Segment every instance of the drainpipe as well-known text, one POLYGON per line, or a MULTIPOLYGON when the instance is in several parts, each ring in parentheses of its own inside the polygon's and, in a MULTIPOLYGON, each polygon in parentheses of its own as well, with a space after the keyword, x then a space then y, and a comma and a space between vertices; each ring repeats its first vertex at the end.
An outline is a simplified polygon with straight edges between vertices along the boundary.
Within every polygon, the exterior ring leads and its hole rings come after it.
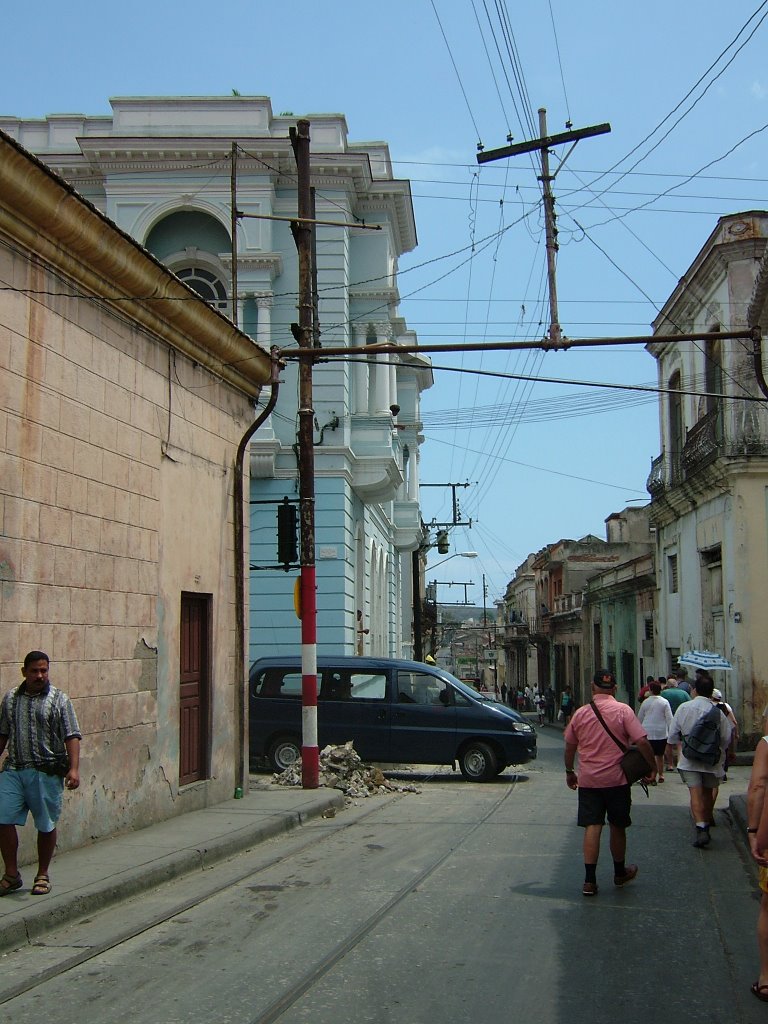
POLYGON ((243 514, 244 492, 244 461, 248 443, 255 432, 267 419, 275 407, 279 390, 279 374, 282 364, 279 359, 277 346, 271 348, 272 364, 269 399, 264 409, 242 437, 237 450, 234 471, 234 507, 233 511, 234 533, 235 609, 235 677, 236 685, 235 732, 238 748, 235 797, 242 796, 247 788, 247 766, 245 752, 245 744, 248 738, 245 733, 246 709, 245 659, 244 655, 247 625, 247 610, 244 591, 245 577, 244 518, 243 514))

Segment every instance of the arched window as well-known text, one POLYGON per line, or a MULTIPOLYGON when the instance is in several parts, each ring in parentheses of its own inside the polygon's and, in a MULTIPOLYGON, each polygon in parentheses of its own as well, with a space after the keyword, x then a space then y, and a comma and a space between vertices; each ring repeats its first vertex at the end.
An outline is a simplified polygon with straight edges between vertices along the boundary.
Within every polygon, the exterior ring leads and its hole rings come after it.
POLYGON ((226 288, 223 283, 215 274, 201 267, 187 267, 175 271, 176 275, 193 289, 208 303, 217 309, 226 312, 228 307, 226 288))
POLYGON ((165 216, 153 226, 144 242, 146 248, 198 293, 204 301, 222 312, 229 313, 228 293, 230 286, 229 278, 222 262, 222 257, 228 257, 231 249, 230 237, 222 224, 209 214, 193 210, 179 210, 165 216))

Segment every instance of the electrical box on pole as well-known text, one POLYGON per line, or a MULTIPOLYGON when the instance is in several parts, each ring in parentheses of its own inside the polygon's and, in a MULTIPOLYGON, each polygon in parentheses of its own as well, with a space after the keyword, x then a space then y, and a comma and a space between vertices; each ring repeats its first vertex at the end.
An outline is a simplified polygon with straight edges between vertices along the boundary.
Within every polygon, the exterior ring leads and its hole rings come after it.
POLYGON ((297 529, 297 512, 296 507, 286 496, 278 506, 277 513, 277 559, 282 565, 286 573, 298 560, 297 529))

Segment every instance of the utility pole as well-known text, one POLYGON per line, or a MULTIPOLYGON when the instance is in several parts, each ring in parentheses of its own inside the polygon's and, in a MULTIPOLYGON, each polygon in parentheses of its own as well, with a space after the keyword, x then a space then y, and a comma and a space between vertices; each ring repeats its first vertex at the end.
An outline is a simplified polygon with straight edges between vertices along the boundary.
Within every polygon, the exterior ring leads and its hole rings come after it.
POLYGON ((232 268, 231 272, 232 282, 232 323, 238 328, 238 285, 237 262, 237 227, 238 221, 237 198, 237 144, 234 140, 231 145, 231 254, 232 268))
POLYGON ((549 150, 555 146, 570 142, 574 144, 559 165, 562 166, 573 147, 582 138, 592 137, 610 132, 612 127, 607 123, 568 131, 551 136, 547 136, 546 108, 539 108, 540 139, 513 145, 477 154, 477 160, 480 164, 511 156, 539 150, 542 171, 539 179, 542 183, 544 208, 550 314, 550 326, 546 340, 549 347, 559 348, 564 343, 558 315, 556 280, 557 231, 555 224, 554 199, 551 187, 554 176, 549 173, 549 150))
MULTIPOLYGON (((558 314, 556 275, 557 231, 555 224, 554 199, 551 187, 552 178, 549 167, 549 152, 547 146, 540 149, 541 167, 541 174, 539 179, 542 183, 545 218, 545 229, 550 317, 549 340, 555 348, 562 342, 562 334, 558 314)), ((538 110, 539 119, 540 137, 545 139, 547 134, 546 111, 543 107, 538 110)))
POLYGON ((456 491, 460 487, 466 488, 472 485, 469 481, 462 483, 420 483, 419 488, 434 487, 450 488, 452 493, 452 522, 448 523, 438 523, 435 521, 427 525, 437 527, 460 526, 472 526, 472 520, 462 521, 460 517, 461 513, 458 499, 456 491))
MULTIPOLYGON (((314 417, 312 387, 313 360, 301 359, 299 365, 299 423, 298 428, 300 523, 300 593, 302 660, 302 787, 308 789, 319 788, 319 754, 317 724, 317 662, 314 471, 313 424, 314 417)), ((312 247, 313 226, 310 178, 310 121, 302 119, 289 132, 297 167, 298 187, 297 219, 290 223, 298 254, 299 272, 298 323, 290 326, 300 349, 311 349, 313 344, 312 247)))

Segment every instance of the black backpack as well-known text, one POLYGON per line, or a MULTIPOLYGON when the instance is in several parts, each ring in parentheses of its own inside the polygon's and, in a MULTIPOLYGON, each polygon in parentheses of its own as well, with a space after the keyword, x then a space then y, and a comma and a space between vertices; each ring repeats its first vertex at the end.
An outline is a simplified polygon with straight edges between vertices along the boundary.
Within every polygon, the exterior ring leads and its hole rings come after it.
POLYGON ((683 735, 682 751, 684 756, 689 759, 713 766, 719 761, 721 754, 720 722, 723 715, 717 706, 713 705, 695 724, 688 735, 683 735))

